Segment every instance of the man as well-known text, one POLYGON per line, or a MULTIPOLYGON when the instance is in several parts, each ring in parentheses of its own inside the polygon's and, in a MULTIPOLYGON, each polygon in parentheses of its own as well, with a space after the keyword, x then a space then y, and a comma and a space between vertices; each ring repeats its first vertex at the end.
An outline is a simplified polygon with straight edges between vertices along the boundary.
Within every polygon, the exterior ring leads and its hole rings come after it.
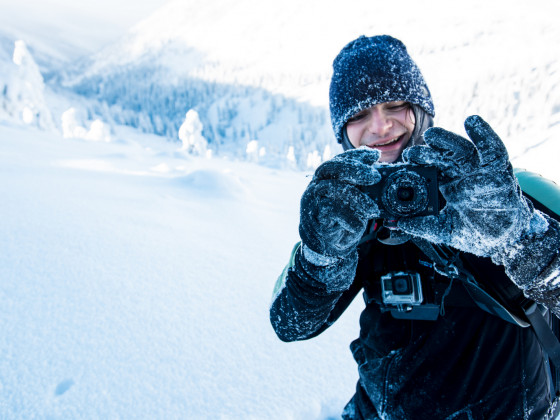
POLYGON ((361 37, 348 44, 335 59, 330 89, 330 109, 334 134, 346 151, 320 166, 302 197, 299 230, 302 242, 295 247, 291 260, 277 283, 269 317, 278 336, 285 341, 308 339, 317 335, 333 324, 362 287, 366 306, 360 318, 361 336, 350 345, 360 373, 355 394, 343 411, 344 419, 540 419, 549 413, 553 398, 545 356, 533 330, 505 320, 477 298, 476 285, 505 283, 560 315, 560 223, 533 208, 533 204, 523 196, 512 171, 503 142, 480 117, 469 117, 464 124, 471 141, 439 128, 431 128, 434 114, 432 99, 422 75, 401 42, 389 36, 361 37), (365 193, 364 189, 383 182, 380 167, 405 163, 436 167, 443 207, 437 215, 399 218, 388 230, 380 216, 380 200, 365 193), (443 254, 445 266, 438 265, 443 254))

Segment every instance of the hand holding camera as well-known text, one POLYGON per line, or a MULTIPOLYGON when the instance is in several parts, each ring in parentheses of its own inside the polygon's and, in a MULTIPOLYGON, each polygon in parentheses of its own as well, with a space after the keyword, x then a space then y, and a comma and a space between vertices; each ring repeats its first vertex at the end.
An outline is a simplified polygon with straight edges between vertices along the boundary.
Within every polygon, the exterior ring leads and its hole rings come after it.
POLYGON ((361 191, 360 188, 372 186, 380 181, 381 176, 374 166, 379 157, 379 151, 362 148, 347 151, 322 164, 316 171, 312 180, 303 195, 301 201, 300 223, 299 230, 303 244, 314 252, 327 257, 345 258, 356 252, 356 248, 366 228, 368 220, 378 217, 379 211, 376 202, 361 191))
POLYGON ((433 243, 442 243, 463 251, 500 260, 500 255, 513 248, 522 235, 532 229, 541 230, 546 227, 546 222, 539 214, 534 212, 532 206, 523 196, 512 170, 505 145, 487 123, 477 116, 471 116, 465 122, 466 132, 472 141, 440 128, 432 128, 426 131, 424 136, 427 146, 414 146, 404 151, 403 156, 405 161, 422 165, 432 165, 438 168, 440 175, 440 190, 447 203, 440 215, 398 220, 398 227, 404 232, 427 239, 433 243))
POLYGON ((421 166, 401 164, 393 165, 378 165, 377 169, 381 176, 380 183, 360 188, 376 202, 380 210, 379 217, 385 218, 387 222, 395 221, 402 217, 434 215, 439 211, 438 196, 437 169, 432 166, 421 166))

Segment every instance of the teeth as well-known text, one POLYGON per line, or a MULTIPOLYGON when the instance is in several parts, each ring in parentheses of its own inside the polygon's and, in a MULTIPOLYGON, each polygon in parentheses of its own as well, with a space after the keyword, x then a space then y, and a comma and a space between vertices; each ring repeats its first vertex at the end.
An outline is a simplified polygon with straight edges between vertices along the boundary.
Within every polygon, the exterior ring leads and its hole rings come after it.
POLYGON ((396 138, 395 138, 385 143, 379 144, 374 145, 376 146, 383 146, 392 144, 398 141, 399 139, 399 137, 398 137, 396 138))

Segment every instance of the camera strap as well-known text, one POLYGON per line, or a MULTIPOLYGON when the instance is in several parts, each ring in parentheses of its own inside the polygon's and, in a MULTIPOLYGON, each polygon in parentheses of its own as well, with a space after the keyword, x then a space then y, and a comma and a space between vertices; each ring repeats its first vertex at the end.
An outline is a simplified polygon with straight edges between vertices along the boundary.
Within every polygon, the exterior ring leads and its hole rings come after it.
MULTIPOLYGON (((435 245, 424 239, 420 238, 411 238, 412 242, 431 260, 431 264, 435 271, 442 275, 447 277, 452 280, 460 280, 476 305, 481 309, 514 324, 525 328, 530 326, 530 324, 524 315, 524 311, 519 308, 521 303, 525 299, 521 291, 515 286, 511 282, 498 284, 493 284, 494 288, 501 287, 500 290, 491 290, 478 282, 469 270, 465 268, 460 258, 460 252, 452 249, 446 246, 439 245, 435 245)), ((494 283, 498 283, 497 279, 494 283)))
POLYGON ((436 272, 453 280, 457 279, 471 283, 476 284, 475 280, 471 273, 463 267, 461 260, 459 258, 459 254, 446 247, 436 246, 424 239, 416 237, 410 238, 414 244, 432 261, 432 265, 436 272))
POLYGON ((422 238, 415 238, 411 240, 433 261, 433 267, 437 272, 450 278, 451 280, 458 279, 462 281, 475 303, 482 309, 491 314, 522 327, 531 327, 540 343, 554 365, 560 369, 560 342, 552 330, 546 318, 548 311, 545 307, 525 298, 520 304, 522 310, 525 315, 525 320, 514 314, 482 288, 476 281, 470 272, 464 268, 459 257, 459 252, 454 252, 447 247, 435 246, 422 238))

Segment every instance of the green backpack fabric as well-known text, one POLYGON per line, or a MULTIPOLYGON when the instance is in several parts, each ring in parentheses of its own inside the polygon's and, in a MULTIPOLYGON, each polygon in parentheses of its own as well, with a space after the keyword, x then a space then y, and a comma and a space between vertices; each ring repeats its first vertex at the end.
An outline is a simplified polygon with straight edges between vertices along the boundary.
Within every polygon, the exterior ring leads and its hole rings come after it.
POLYGON ((532 198, 535 203, 537 208, 544 207, 544 212, 549 213, 550 216, 559 219, 560 217, 560 186, 553 181, 545 178, 538 174, 522 169, 514 169, 514 173, 518 181, 523 192, 531 198, 532 198))

